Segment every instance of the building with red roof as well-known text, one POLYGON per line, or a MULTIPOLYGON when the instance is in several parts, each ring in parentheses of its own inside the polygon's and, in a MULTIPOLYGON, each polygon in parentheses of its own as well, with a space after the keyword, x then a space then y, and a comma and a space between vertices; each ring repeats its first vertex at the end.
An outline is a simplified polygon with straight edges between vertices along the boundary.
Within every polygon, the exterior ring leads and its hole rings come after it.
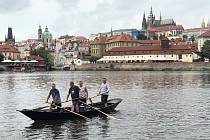
POLYGON ((184 30, 183 26, 181 25, 169 25, 165 26, 162 26, 149 28, 147 31, 147 36, 154 39, 154 38, 161 39, 163 37, 176 37, 180 35, 184 30))
POLYGON ((16 47, 12 45, 0 45, 0 54, 1 52, 4 56, 6 61, 7 60, 9 59, 12 60, 18 60, 20 57, 20 53, 16 47))
POLYGON ((35 55, 31 56, 27 56, 23 59, 29 61, 35 60, 39 62, 35 65, 37 66, 44 67, 45 65, 45 61, 43 57, 39 56, 33 56, 35 55))
POLYGON ((210 30, 209 30, 205 32, 198 37, 198 50, 201 51, 204 44, 207 40, 210 40, 210 30))
POLYGON ((120 35, 106 36, 102 36, 97 37, 90 43, 91 49, 91 55, 94 56, 100 57, 104 55, 105 53, 113 48, 120 47, 134 46, 149 45, 160 44, 160 41, 158 40, 138 40, 134 39, 131 35, 122 33, 120 35))
POLYGON ((200 28, 195 28, 185 29, 182 33, 181 37, 186 40, 188 41, 192 41, 190 42, 194 41, 197 42, 200 35, 210 30, 210 27, 203 27, 205 28, 202 27, 200 28))
POLYGON ((197 50, 197 44, 173 44, 168 41, 170 40, 161 40, 161 43, 157 45, 147 45, 137 46, 121 47, 113 48, 107 52, 106 53, 99 61, 100 62, 108 63, 112 62, 116 63, 133 62, 158 62, 156 61, 165 62, 169 62, 167 61, 174 62, 178 61, 187 62, 193 62, 193 60, 199 58, 196 54, 197 50))

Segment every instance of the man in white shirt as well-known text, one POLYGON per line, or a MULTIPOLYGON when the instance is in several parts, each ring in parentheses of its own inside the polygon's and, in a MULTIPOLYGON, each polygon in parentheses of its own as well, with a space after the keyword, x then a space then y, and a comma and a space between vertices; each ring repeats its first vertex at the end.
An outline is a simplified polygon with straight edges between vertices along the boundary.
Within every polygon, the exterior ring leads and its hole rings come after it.
POLYGON ((108 83, 107 82, 106 78, 103 78, 103 81, 100 87, 98 95, 101 95, 101 102, 104 103, 105 106, 107 106, 107 100, 109 95, 110 87, 108 83))

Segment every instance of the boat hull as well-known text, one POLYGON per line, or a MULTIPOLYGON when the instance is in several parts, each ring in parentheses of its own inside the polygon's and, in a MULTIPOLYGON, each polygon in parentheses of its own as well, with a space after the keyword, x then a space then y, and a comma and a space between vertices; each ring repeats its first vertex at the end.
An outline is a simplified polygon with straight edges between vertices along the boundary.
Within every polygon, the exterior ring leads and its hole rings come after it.
MULTIPOLYGON (((70 120, 81 119, 85 119, 81 117, 80 116, 73 113, 67 111, 63 112, 50 112, 46 110, 34 110, 25 109, 21 110, 17 110, 22 113, 26 116, 30 118, 35 121, 40 120, 70 120)), ((108 106, 106 107, 102 106, 102 104, 101 102, 95 103, 93 105, 94 108, 96 107, 101 111, 105 112, 106 113, 110 113, 115 111, 116 106, 123 100, 119 98, 116 99, 114 99, 108 100, 108 106)), ((92 108, 92 109, 87 111, 81 112, 78 113, 84 116, 89 118, 101 115, 104 115, 95 109, 92 108)))

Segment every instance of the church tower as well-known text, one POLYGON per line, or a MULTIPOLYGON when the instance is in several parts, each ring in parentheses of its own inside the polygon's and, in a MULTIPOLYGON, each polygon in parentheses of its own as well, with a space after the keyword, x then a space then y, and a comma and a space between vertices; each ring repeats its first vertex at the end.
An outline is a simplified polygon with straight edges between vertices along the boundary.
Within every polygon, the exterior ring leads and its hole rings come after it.
POLYGON ((210 21, 208 19, 207 27, 210 28, 210 21))
POLYGON ((111 27, 110 35, 113 36, 112 24, 111 27))
POLYGON ((12 29, 10 26, 8 29, 7 38, 5 35, 5 43, 8 44, 15 44, 15 37, 13 37, 13 34, 12 29))
POLYGON ((201 27, 204 28, 206 27, 205 24, 204 18, 201 24, 201 27))
POLYGON ((38 35, 38 40, 41 41, 42 39, 42 30, 40 25, 39 24, 38 35))
POLYGON ((153 27, 153 23, 155 19, 154 15, 153 17, 153 11, 151 6, 150 15, 149 14, 147 22, 148 24, 148 28, 152 28, 153 27))
POLYGON ((146 30, 147 28, 147 22, 145 16, 145 11, 144 13, 142 23, 142 30, 146 30))
POLYGON ((162 16, 160 11, 160 22, 162 20, 162 16))

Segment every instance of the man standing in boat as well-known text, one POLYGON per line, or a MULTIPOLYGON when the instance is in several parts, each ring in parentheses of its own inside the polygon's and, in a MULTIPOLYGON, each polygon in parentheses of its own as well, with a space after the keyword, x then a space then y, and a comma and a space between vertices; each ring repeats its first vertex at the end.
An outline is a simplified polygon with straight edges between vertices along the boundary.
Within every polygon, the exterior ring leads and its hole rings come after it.
POLYGON ((70 87, 69 91, 67 95, 66 101, 68 101, 69 96, 71 93, 72 103, 71 111, 75 111, 76 109, 76 112, 79 112, 79 96, 80 88, 78 86, 74 85, 74 83, 72 80, 70 83, 70 87))
MULTIPOLYGON (((49 111, 52 111, 52 107, 53 108, 58 106, 61 107, 61 101, 60 94, 58 89, 56 89, 56 86, 54 82, 52 85, 52 89, 51 89, 47 98, 46 102, 47 104, 50 97, 51 95, 53 99, 53 100, 50 106, 49 111)), ((60 108, 59 109, 60 111, 60 108)))
POLYGON ((86 110, 86 106, 88 98, 88 91, 86 87, 87 86, 84 86, 82 81, 80 81, 79 84, 80 91, 79 94, 79 98, 81 102, 79 103, 79 107, 82 103, 84 105, 84 109, 86 110))
POLYGON ((101 95, 101 102, 104 103, 105 106, 107 106, 107 102, 109 94, 110 88, 109 84, 107 82, 106 78, 103 78, 103 81, 100 87, 98 95, 101 95))

